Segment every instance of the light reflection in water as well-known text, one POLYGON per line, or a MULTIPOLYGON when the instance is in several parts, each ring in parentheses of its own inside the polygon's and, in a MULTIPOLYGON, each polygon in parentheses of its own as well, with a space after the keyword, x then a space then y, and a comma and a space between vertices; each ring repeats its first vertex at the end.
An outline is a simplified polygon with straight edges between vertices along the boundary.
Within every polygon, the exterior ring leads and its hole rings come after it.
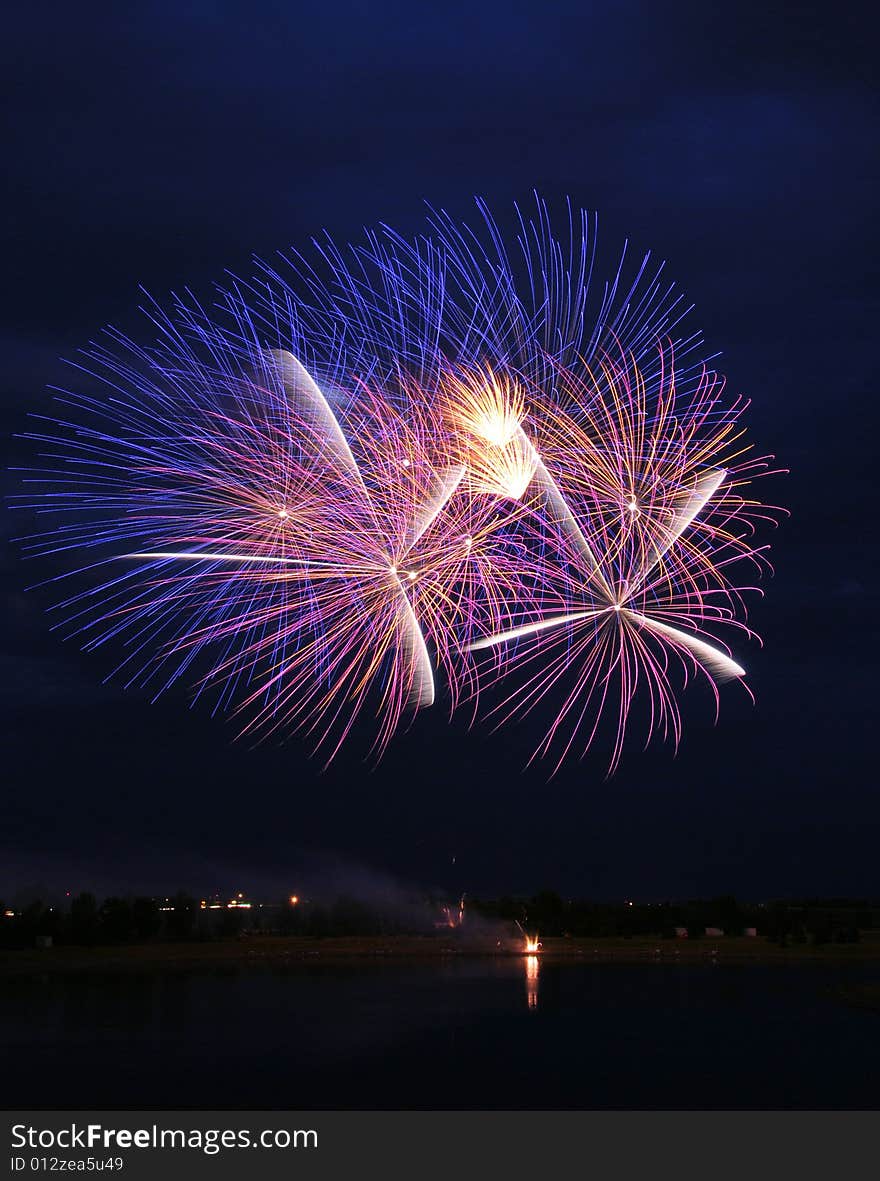
POLYGON ((526 972, 526 984, 528 1008, 532 1010, 537 1008, 538 1002, 539 964, 539 957, 534 954, 525 956, 526 972))

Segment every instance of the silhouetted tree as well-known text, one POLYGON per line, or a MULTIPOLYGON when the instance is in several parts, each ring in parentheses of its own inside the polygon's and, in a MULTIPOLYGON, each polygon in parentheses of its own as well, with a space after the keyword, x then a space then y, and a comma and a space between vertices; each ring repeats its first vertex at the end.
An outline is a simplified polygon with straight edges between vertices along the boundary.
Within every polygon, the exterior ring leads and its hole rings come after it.
POLYGON ((740 935, 745 925, 739 905, 734 896, 722 896, 712 900, 711 905, 716 924, 722 928, 726 935, 740 935))
POLYGON ((328 912, 322 907, 317 905, 309 908, 306 920, 306 929, 308 934, 313 936, 320 937, 327 936, 330 932, 330 926, 328 912))
POLYGON ((132 923, 136 939, 148 939, 153 938, 158 934, 161 924, 161 917, 155 900, 148 897, 139 897, 134 900, 132 907, 132 923))
POLYGON ((69 918, 69 926, 71 939, 74 943, 89 945, 96 942, 99 931, 99 919, 97 903, 94 895, 88 892, 83 892, 73 899, 71 903, 69 918))
POLYGON ((102 937, 109 942, 123 942, 131 939, 134 931, 132 908, 128 900, 116 897, 108 897, 102 904, 99 913, 102 937))
POLYGON ((33 900, 22 912, 18 918, 20 926, 20 941, 26 945, 32 945, 35 939, 40 936, 58 937, 60 929, 60 914, 52 908, 46 907, 41 900, 33 900))
POLYGON ((239 911, 237 907, 233 908, 226 907, 221 913, 218 925, 218 934, 222 937, 230 937, 238 934, 242 930, 245 911, 239 911))
POLYGON ((565 905, 559 894, 551 890, 542 890, 533 897, 529 906, 528 915, 530 924, 539 928, 547 934, 559 934, 562 928, 565 905))
POLYGON ((345 895, 335 899, 330 912, 330 924, 331 932, 336 935, 364 935, 378 926, 378 921, 365 904, 350 896, 345 895))
POLYGON ((170 901, 174 909, 167 916, 169 933, 176 938, 188 938, 192 936, 195 920, 196 902, 190 895, 183 891, 179 891, 170 901))

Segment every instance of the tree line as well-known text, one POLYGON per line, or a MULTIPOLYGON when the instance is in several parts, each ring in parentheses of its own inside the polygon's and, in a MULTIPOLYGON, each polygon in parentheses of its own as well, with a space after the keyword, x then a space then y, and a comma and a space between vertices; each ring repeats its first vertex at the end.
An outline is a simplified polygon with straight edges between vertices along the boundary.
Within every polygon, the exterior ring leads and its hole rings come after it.
POLYGON ((563 898, 553 890, 544 890, 530 898, 502 897, 496 900, 471 900, 471 909, 488 920, 521 922, 547 936, 587 938, 651 936, 670 939, 686 932, 688 938, 704 938, 707 927, 721 929, 726 936, 739 936, 752 928, 760 936, 781 944, 798 943, 855 942, 860 938, 860 931, 880 924, 880 908, 866 900, 824 899, 777 900, 766 904, 742 901, 731 894, 708 899, 640 904, 628 900, 612 903, 563 898))
MULTIPOLYGON (((261 905, 207 908, 184 890, 169 898, 111 896, 100 900, 85 891, 61 907, 37 899, 14 911, 0 902, 0 948, 33 947, 38 940, 81 946, 236 937, 244 932, 317 937, 351 936, 424 935, 437 929, 443 900, 427 899, 397 909, 345 895, 323 900, 281 900, 261 905)), ((865 900, 823 899, 784 900, 761 904, 741 901, 732 896, 681 902, 643 903, 566 899, 550 889, 531 896, 468 900, 461 928, 439 927, 444 936, 515 932, 517 924, 544 937, 603 938, 655 937, 674 938, 685 932, 689 938, 703 938, 706 928, 720 928, 726 936, 737 936, 752 928, 760 936, 781 944, 859 941, 861 930, 880 927, 880 907, 865 900)))

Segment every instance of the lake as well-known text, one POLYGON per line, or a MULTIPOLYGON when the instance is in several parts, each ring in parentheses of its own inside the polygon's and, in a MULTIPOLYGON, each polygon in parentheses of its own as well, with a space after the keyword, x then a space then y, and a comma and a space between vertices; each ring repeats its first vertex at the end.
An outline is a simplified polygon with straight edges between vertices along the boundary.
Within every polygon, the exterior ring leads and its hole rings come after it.
POLYGON ((50 973, 0 980, 0 1103, 7 1108, 73 1107, 314 1109, 880 1108, 880 1013, 847 1006, 833 995, 837 987, 880 979, 878 963, 805 965, 620 964, 456 957, 448 960, 154 970, 50 973))

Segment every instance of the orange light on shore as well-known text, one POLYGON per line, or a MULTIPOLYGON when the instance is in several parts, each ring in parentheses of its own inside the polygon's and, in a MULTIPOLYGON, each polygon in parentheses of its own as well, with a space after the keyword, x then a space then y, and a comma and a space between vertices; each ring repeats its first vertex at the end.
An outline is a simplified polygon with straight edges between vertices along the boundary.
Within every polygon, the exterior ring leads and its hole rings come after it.
POLYGON ((293 894, 295 895, 291 895, 289 901, 290 905, 294 906, 298 905, 299 901, 298 895, 293 894))
POLYGON ((536 933, 534 937, 525 934, 525 945, 524 949, 526 954, 533 955, 537 953, 541 950, 542 946, 536 933))

